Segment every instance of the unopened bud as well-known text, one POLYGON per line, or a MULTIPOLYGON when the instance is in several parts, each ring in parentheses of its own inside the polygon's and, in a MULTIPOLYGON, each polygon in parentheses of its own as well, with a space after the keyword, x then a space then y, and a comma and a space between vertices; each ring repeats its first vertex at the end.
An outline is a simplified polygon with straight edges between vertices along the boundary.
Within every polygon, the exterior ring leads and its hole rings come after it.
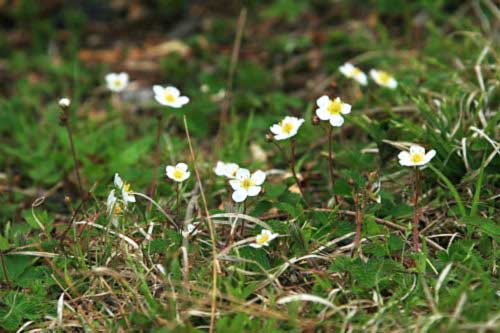
POLYGON ((315 126, 320 124, 320 118, 316 115, 315 114, 312 118, 312 124, 315 125, 315 126))
POLYGON ((274 137, 271 133, 267 133, 266 135, 266 139, 268 142, 272 142, 274 139, 274 137))
POLYGON ((353 178, 349 178, 348 183, 348 184, 352 186, 353 184, 354 186, 354 182, 353 178))
POLYGON ((58 103, 59 105, 62 109, 66 109, 70 107, 71 103, 71 100, 69 98, 63 97, 65 98, 61 98, 58 103))

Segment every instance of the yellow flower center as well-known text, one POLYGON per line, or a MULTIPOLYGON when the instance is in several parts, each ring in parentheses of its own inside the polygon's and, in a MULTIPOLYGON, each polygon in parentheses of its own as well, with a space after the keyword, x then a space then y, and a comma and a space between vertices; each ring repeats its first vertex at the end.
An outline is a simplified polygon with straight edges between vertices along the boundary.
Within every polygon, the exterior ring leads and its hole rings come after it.
POLYGON ((360 69, 356 67, 355 66, 352 70, 352 74, 353 76, 357 76, 362 73, 360 69))
POLYGON ((131 188, 130 184, 126 183, 124 183, 123 188, 124 191, 128 193, 132 191, 131 188))
POLYGON ((340 99, 336 99, 332 101, 331 100, 327 108, 328 113, 329 113, 332 115, 338 115, 341 113, 342 105, 340 99))
POLYGON ((383 71, 379 71, 379 80, 385 85, 389 84, 389 81, 393 78, 388 73, 383 71))
POLYGON ((183 171, 179 169, 175 169, 173 175, 174 178, 176 179, 180 179, 184 176, 184 172, 183 171))
POLYGON ((241 181, 241 187, 242 187, 246 190, 247 190, 254 185, 254 183, 250 178, 246 178, 241 181))
POLYGON ((260 245, 261 245, 269 241, 270 237, 269 234, 263 234, 259 235, 256 239, 256 243, 260 245))
POLYGON ((120 87, 121 85, 121 80, 119 79, 115 79, 114 82, 115 87, 120 87))
POLYGON ((282 129, 284 133, 289 134, 293 131, 294 127, 292 123, 290 122, 286 122, 282 124, 282 129))
POLYGON ((171 102, 170 103, 175 101, 175 97, 171 94, 165 94, 165 97, 164 97, 167 102, 171 102))
POLYGON ((411 163, 419 163, 423 161, 424 159, 424 154, 422 153, 415 153, 410 156, 411 163))

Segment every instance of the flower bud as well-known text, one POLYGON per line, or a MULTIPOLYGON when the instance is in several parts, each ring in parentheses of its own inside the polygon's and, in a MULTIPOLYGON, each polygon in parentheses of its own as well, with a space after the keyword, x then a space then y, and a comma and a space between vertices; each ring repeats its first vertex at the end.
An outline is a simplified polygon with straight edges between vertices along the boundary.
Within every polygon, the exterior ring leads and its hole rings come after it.
POLYGON ((71 100, 69 98, 63 97, 65 98, 61 98, 58 103, 61 108, 65 109, 69 108, 71 104, 71 100))
POLYGON ((273 134, 269 133, 266 134, 266 139, 268 142, 272 142, 274 139, 273 134))
POLYGON ((315 126, 320 124, 320 118, 316 115, 315 114, 312 118, 312 124, 315 125, 315 126))

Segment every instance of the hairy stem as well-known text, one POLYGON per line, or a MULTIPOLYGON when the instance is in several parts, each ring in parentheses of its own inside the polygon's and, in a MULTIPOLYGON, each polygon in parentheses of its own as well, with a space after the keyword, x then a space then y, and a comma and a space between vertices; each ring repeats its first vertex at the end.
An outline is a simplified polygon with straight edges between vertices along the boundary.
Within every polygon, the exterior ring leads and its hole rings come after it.
MULTIPOLYGON (((160 113, 158 117, 158 124, 157 129, 156 144, 154 156, 154 166, 152 179, 150 188, 150 192, 149 197, 154 200, 154 198, 156 187, 157 175, 160 162, 160 156, 161 150, 160 152, 161 142, 161 135, 163 131, 163 113, 160 113)), ((152 208, 152 202, 150 202, 148 206, 148 212, 150 212, 152 208)))
POLYGON ((334 172, 333 165, 333 130, 332 126, 328 126, 328 160, 330 177, 331 183, 331 185, 332 189, 335 184, 334 172))
POLYGON ((180 219, 180 183, 178 182, 176 182, 176 214, 178 219, 180 219))
POLYGON ((305 197, 304 192, 297 175, 295 169, 295 163, 296 165, 295 156, 295 150, 296 142, 293 138, 291 142, 290 153, 290 160, 289 162, 291 171, 300 193, 305 204, 309 207, 309 205, 305 197))
POLYGON ((418 167, 415 168, 414 189, 413 204, 414 208, 413 217, 413 236, 414 250, 415 252, 419 252, 419 235, 418 226, 419 212, 418 203, 420 188, 420 173, 418 167))
POLYGON ((79 171, 78 162, 73 136, 71 127, 69 123, 69 114, 67 120, 68 121, 65 121, 64 125, 66 129, 69 140, 71 150, 74 163, 74 169, 78 184, 80 197, 84 200, 84 193, 81 179, 79 171))

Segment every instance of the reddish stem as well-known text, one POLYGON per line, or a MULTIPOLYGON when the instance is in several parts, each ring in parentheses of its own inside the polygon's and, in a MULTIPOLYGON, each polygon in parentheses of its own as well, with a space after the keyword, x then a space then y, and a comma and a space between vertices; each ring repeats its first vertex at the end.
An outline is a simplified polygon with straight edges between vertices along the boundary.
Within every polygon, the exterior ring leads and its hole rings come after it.
MULTIPOLYGON (((156 143, 154 159, 154 167, 150 191, 150 195, 149 195, 152 200, 154 200, 154 197, 156 188, 156 184, 158 169, 160 162, 160 151, 161 135, 163 131, 163 113, 159 113, 161 114, 158 117, 158 125, 157 130, 156 143)), ((150 212, 152 208, 152 202, 150 202, 148 207, 148 211, 150 212)))
POLYGON ((418 226, 419 212, 418 203, 420 188, 420 173, 418 167, 415 170, 415 178, 414 189, 413 204, 414 208, 413 219, 413 236, 414 250, 415 252, 419 252, 419 235, 418 226))

